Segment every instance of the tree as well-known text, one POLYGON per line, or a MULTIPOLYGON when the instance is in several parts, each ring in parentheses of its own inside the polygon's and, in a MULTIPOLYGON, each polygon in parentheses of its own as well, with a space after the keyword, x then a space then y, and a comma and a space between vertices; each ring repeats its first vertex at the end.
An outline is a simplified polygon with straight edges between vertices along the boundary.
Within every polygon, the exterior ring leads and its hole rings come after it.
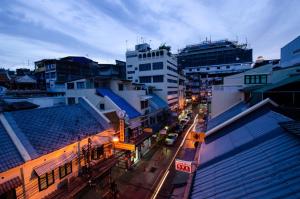
POLYGON ((159 46, 159 50, 166 49, 169 53, 171 49, 171 46, 167 46, 166 43, 164 43, 159 46))

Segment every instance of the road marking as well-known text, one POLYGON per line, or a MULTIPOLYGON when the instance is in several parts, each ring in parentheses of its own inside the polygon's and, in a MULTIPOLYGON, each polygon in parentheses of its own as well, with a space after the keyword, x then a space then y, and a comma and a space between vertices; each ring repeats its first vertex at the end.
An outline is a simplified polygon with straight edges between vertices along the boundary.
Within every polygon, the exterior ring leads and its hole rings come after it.
POLYGON ((163 177, 159 183, 159 184, 151 198, 151 199, 155 199, 157 196, 161 188, 169 173, 169 170, 172 165, 172 164, 181 148, 183 145, 186 139, 186 138, 194 125, 195 125, 198 117, 198 114, 197 114, 194 119, 194 121, 192 125, 190 126, 185 135, 182 141, 180 146, 178 148, 172 160, 166 170, 163 176, 163 177))

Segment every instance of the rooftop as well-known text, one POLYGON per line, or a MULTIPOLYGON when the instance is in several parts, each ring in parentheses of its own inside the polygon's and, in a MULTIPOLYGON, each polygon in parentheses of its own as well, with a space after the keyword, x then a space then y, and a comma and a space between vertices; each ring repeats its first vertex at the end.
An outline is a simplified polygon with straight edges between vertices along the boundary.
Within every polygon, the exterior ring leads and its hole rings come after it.
POLYGON ((292 196, 296 198, 300 197, 299 193, 300 189, 299 181, 300 171, 300 142, 299 137, 289 133, 279 125, 280 123, 292 121, 291 119, 274 111, 271 106, 266 106, 265 104, 244 116, 237 121, 229 124, 220 130, 216 131, 207 137, 204 144, 201 145, 200 156, 200 165, 196 171, 193 182, 190 198, 288 198, 292 196))

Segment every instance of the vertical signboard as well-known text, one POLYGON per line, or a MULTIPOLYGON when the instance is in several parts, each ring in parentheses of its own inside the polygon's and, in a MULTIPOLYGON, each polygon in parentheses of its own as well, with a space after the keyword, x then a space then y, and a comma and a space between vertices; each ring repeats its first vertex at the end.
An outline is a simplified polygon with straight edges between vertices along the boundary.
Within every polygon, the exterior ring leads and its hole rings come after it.
POLYGON ((124 119, 120 119, 120 142, 125 142, 125 124, 124 119))

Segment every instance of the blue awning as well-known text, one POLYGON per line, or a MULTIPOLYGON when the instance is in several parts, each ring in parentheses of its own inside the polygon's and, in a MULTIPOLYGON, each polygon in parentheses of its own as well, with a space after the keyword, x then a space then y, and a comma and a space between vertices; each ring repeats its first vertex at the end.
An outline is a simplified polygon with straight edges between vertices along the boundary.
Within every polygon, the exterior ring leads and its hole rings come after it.
POLYGON ((141 114, 133 107, 124 99, 116 94, 114 92, 107 88, 99 88, 97 89, 96 90, 97 94, 98 94, 103 97, 106 96, 112 100, 119 108, 125 111, 129 118, 130 119, 132 119, 141 116, 141 114))
POLYGON ((155 110, 161 109, 168 108, 168 104, 165 101, 155 94, 151 94, 152 98, 150 100, 149 98, 150 106, 151 108, 155 110))

